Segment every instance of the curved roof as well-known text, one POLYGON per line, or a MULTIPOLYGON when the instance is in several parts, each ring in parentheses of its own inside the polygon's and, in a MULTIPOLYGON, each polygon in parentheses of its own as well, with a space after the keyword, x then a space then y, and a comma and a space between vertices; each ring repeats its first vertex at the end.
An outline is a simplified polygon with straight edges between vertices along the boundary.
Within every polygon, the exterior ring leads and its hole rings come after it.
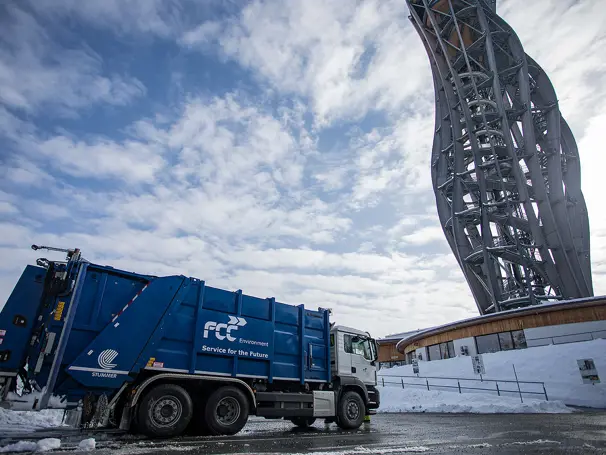
POLYGON ((568 309, 601 305, 606 303, 606 296, 597 296, 570 300, 553 302, 494 313, 479 316, 449 323, 419 331, 407 336, 399 341, 396 346, 397 350, 402 353, 406 346, 414 342, 425 338, 429 336, 438 334, 455 329, 467 327, 490 321, 496 321, 510 318, 513 316, 520 316, 543 313, 559 310, 564 306, 568 309))

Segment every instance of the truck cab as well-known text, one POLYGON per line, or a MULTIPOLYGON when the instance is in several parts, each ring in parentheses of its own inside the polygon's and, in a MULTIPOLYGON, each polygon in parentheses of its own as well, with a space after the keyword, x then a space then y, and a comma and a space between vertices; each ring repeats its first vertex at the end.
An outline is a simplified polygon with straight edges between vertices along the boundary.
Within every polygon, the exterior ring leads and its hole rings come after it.
POLYGON ((338 325, 331 328, 330 342, 331 354, 331 368, 333 380, 337 382, 342 386, 355 385, 367 396, 369 404, 369 413, 373 413, 379 405, 379 395, 376 388, 377 382, 377 347, 376 342, 369 333, 350 327, 338 325))

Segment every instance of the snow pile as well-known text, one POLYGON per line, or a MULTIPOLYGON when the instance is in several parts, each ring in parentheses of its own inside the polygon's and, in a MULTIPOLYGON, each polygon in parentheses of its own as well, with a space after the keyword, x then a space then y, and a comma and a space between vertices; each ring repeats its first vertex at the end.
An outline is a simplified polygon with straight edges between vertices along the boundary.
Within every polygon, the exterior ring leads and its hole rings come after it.
POLYGON ((39 411, 16 411, 0 408, 0 433, 4 433, 8 430, 18 430, 19 432, 32 431, 43 428, 62 426, 63 410, 56 410, 52 409, 39 411))
POLYGON ((405 389, 387 386, 378 388, 381 395, 381 404, 378 412, 384 413, 393 412, 429 412, 452 413, 565 413, 573 412, 560 401, 549 401, 526 399, 521 403, 519 398, 501 396, 486 394, 463 394, 434 390, 429 391, 415 388, 409 388, 405 389))
POLYGON ((61 440, 54 438, 45 438, 47 439, 42 439, 37 442, 27 441, 19 441, 16 443, 8 445, 4 447, 0 448, 0 452, 6 453, 7 452, 45 452, 58 449, 61 447, 61 440))
POLYGON ((81 441, 78 446, 78 450, 85 451, 90 451, 95 449, 96 447, 96 440, 93 438, 89 438, 81 441))
POLYGON ((34 452, 37 448, 37 443, 30 441, 18 441, 17 443, 11 444, 0 448, 0 453, 13 452, 34 452))
MULTIPOLYGON (((515 365, 519 381, 544 381, 549 400, 558 400, 570 405, 606 408, 606 339, 598 339, 591 341, 544 346, 482 355, 486 372, 484 379, 515 380, 512 365, 515 365), (602 382, 595 385, 583 384, 578 368, 577 359, 593 358, 602 382)), ((477 382, 461 382, 462 386, 495 388, 495 382, 480 382, 479 377, 473 374, 471 356, 461 356, 452 359, 433 361, 419 361, 419 376, 447 377, 477 379, 477 382)), ((388 380, 387 376, 413 376, 412 365, 381 369, 378 376, 385 376, 385 380, 399 382, 398 378, 388 380)), ((522 391, 543 392, 541 385, 529 385, 521 384, 522 391)), ((431 389, 434 384, 457 386, 457 381, 434 380, 430 379, 431 389)), ((517 390, 517 384, 498 384, 503 389, 517 390)), ((414 378, 407 378, 404 382, 415 382, 414 378)), ((462 395, 470 399, 471 393, 467 392, 462 395)), ((458 389, 448 389, 451 391, 458 395, 458 389)), ((529 399, 530 395, 524 395, 524 400, 529 399)))
POLYGON ((59 449, 61 446, 61 440, 56 438, 47 438, 39 441, 38 440, 36 451, 40 452, 44 452, 59 449))

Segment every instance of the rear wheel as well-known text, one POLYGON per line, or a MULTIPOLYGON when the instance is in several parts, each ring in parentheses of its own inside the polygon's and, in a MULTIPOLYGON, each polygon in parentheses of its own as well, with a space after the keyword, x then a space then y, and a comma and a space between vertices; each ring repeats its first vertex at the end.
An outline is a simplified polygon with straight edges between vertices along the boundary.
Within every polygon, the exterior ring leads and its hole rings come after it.
POLYGON ((205 424, 211 435, 232 435, 238 432, 243 428, 247 421, 249 413, 249 403, 247 398, 241 390, 235 387, 227 387, 216 389, 207 399, 204 412, 204 416, 205 424))
POLYGON ((354 391, 345 391, 342 395, 338 405, 337 418, 337 423, 340 428, 345 429, 354 429, 358 428, 362 425, 365 415, 365 405, 360 395, 354 391))
POLYGON ((308 428, 313 425, 314 421, 315 422, 316 418, 312 417, 295 417, 290 419, 291 422, 298 427, 303 428, 308 428))
POLYGON ((191 420, 193 413, 193 406, 191 398, 187 391, 183 387, 173 384, 163 384, 155 387, 146 394, 140 403, 137 414, 137 425, 139 430, 144 434, 151 437, 172 437, 180 435, 186 428, 191 420))

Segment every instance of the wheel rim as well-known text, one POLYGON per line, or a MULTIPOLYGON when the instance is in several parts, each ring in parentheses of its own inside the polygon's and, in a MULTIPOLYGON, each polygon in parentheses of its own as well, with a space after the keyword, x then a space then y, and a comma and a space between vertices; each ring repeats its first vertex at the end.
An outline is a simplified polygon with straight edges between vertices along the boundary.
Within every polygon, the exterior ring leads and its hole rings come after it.
POLYGON ((241 411, 240 404, 236 398, 232 397, 223 397, 218 403, 215 411, 218 423, 222 425, 227 426, 234 424, 240 416, 241 411))
POLYGON ((174 425, 181 418, 183 410, 181 402, 176 398, 172 396, 165 396, 156 401, 151 408, 149 413, 150 417, 154 424, 160 427, 169 427, 174 425))
POLYGON ((346 415, 348 419, 353 421, 357 420, 360 414, 360 408, 357 402, 353 400, 349 401, 348 401, 346 409, 346 415))

